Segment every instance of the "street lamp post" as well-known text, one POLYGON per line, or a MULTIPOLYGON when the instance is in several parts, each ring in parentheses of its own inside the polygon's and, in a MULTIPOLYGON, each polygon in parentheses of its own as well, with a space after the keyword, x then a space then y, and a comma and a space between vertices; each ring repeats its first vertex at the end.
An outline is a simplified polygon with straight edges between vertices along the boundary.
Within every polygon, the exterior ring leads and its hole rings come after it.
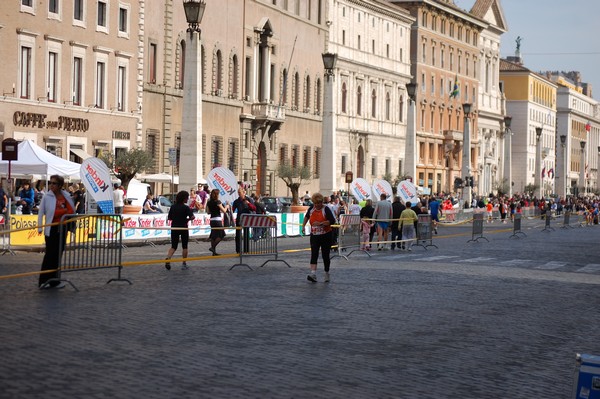
POLYGON ((324 102, 323 109, 322 148, 323 154, 320 173, 320 190, 325 196, 337 189, 336 180, 337 166, 336 162, 337 158, 336 143, 336 122, 334 106, 335 102, 335 92, 334 87, 335 73, 335 69, 337 61, 337 54, 331 53, 323 53, 322 56, 325 72, 324 102))
POLYGON ((566 135, 560 135, 561 149, 562 147, 561 155, 562 159, 561 164, 560 173, 557 173, 558 178, 557 180, 558 192, 561 197, 565 199, 567 192, 567 169, 566 164, 567 166, 566 151, 566 135))
POLYGON ((195 186, 203 175, 202 165, 203 161, 202 134, 202 75, 200 55, 200 40, 201 36, 200 25, 206 5, 203 0, 182 0, 188 26, 186 34, 186 47, 183 88, 183 111, 179 166, 180 164, 180 187, 188 188, 195 186))
POLYGON ((472 191, 473 177, 471 173, 471 148, 470 125, 470 115, 472 108, 472 103, 464 103, 463 106, 464 117, 463 140, 463 148, 461 174, 464 182, 465 182, 463 190, 463 198, 465 206, 463 207, 467 208, 471 206, 472 198, 472 191))
POLYGON ((413 81, 406 84, 406 90, 409 98, 408 101, 407 130, 405 144, 405 174, 412 178, 413 183, 417 184, 416 167, 416 97, 417 83, 413 81))
POLYGON ((507 115, 504 119, 505 127, 505 138, 504 142, 505 146, 504 157, 504 178, 508 180, 508 192, 509 198, 512 198, 512 162, 511 158, 512 154, 512 134, 511 127, 512 117, 507 115))
POLYGON ((542 154, 541 139, 543 128, 541 127, 535 127, 536 135, 536 150, 535 171, 534 184, 538 186, 537 198, 539 199, 542 198, 542 181, 541 174, 542 154))
POLYGON ((585 140, 580 142, 581 150, 581 163, 580 168, 579 187, 583 188, 583 193, 581 194, 585 195, 586 193, 586 181, 585 174, 586 157, 586 153, 585 148, 586 144, 585 140))

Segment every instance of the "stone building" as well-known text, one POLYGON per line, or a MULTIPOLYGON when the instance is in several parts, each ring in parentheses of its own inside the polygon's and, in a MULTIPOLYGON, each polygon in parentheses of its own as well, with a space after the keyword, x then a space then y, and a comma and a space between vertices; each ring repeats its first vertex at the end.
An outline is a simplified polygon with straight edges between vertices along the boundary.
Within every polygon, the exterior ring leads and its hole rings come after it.
POLYGON ((480 162, 479 150, 481 139, 477 125, 477 111, 481 51, 480 46, 480 35, 488 26, 488 22, 456 6, 452 0, 389 0, 407 9, 415 20, 411 34, 411 72, 418 86, 416 97, 416 138, 417 160, 415 182, 434 193, 454 191, 454 182, 466 176, 461 176, 464 122, 465 118, 462 105, 466 103, 473 104, 475 109, 471 116, 473 134, 470 141, 471 164, 468 169, 477 182, 481 176, 477 167, 480 162))
POLYGON ((0 57, 3 63, 3 72, 0 76, 0 139, 14 138, 18 141, 29 139, 57 156, 77 162, 101 151, 119 152, 142 143, 141 121, 139 111, 142 99, 138 76, 138 2, 101 0, 90 2, 82 0, 58 1, 17 0, 1 2, 0 7, 0 57))
MULTIPOLYGON (((337 66, 334 72, 334 97, 333 110, 335 117, 335 152, 322 156, 334 158, 330 187, 325 187, 323 191, 336 190, 344 187, 344 173, 351 171, 354 177, 365 178, 368 182, 385 176, 391 180, 403 174, 404 144, 406 133, 406 83, 410 82, 410 38, 411 26, 414 20, 407 11, 385 1, 375 0, 360 1, 352 0, 330 1, 332 6, 328 13, 329 37, 326 50, 337 55, 337 66)), ((324 135, 329 127, 324 126, 324 135)))
MULTIPOLYGON (((239 179, 251 185, 250 191, 260 194, 285 195, 289 193, 283 181, 277 177, 276 170, 279 164, 288 162, 294 165, 311 167, 314 179, 301 189, 315 191, 319 188, 323 95, 323 63, 321 57, 325 47, 327 26, 325 22, 326 1, 223 0, 218 2, 208 1, 201 25, 202 115, 202 168, 204 175, 215 166, 227 166, 239 179)), ((155 155, 155 172, 170 172, 168 148, 179 148, 181 143, 186 22, 182 2, 171 0, 151 2, 140 1, 143 10, 144 64, 144 101, 143 114, 144 146, 155 155)))

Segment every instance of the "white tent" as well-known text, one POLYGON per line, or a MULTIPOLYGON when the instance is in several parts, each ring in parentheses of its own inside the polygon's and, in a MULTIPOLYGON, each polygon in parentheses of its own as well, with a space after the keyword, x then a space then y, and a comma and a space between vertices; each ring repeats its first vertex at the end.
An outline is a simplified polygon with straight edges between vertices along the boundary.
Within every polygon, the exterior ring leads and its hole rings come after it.
MULTIPOLYGON (((11 161, 11 176, 30 175, 42 175, 46 177, 55 174, 70 178, 80 179, 80 164, 69 161, 56 156, 46 151, 30 140, 25 140, 18 145, 18 161, 11 161)), ((9 163, 8 161, 0 161, 0 174, 7 177, 9 163)))
MULTIPOLYGON (((164 173, 151 174, 145 175, 143 174, 138 177, 140 181, 150 182, 167 183, 171 183, 172 181, 172 176, 169 174, 162 172, 164 173)), ((174 174, 173 179, 173 183, 175 184, 179 184, 179 176, 174 174)))

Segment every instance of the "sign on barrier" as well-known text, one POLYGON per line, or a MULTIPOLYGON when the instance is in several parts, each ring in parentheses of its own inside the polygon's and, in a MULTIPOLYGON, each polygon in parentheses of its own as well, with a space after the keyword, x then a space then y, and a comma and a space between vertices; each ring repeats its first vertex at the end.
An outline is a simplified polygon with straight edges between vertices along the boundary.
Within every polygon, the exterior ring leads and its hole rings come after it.
POLYGON ((48 284, 52 281, 63 281, 69 283, 74 289, 79 291, 72 282, 62 277, 62 273, 68 272, 110 268, 118 268, 118 277, 109 279, 107 283, 114 281, 125 281, 132 285, 130 281, 121 277, 122 263, 122 224, 121 215, 110 215, 65 215, 61 218, 60 231, 61 236, 67 235, 68 241, 64 244, 60 239, 58 274, 57 278, 49 280, 44 284, 48 284), (80 223, 88 227, 76 229, 75 225, 80 223))
POLYGON ((340 214, 339 229, 337 254, 331 257, 339 256, 344 258, 347 260, 352 253, 358 251, 365 253, 370 257, 371 255, 366 251, 360 249, 361 245, 362 233, 361 229, 362 223, 360 215, 350 214, 340 214), (350 253, 344 254, 340 252, 348 250, 346 249, 351 249, 350 253))
POLYGON ((479 239, 484 239, 489 242, 487 238, 483 236, 483 229, 484 217, 483 213, 475 213, 474 212, 473 217, 472 238, 466 242, 477 241, 477 243, 479 239))
POLYGON ((278 258, 277 235, 277 219, 272 215, 242 214, 240 221, 240 243, 239 262, 230 267, 230 270, 238 266, 245 266, 253 270, 249 265, 243 262, 243 256, 265 256, 272 255, 275 259, 269 259, 263 263, 260 267, 262 267, 269 262, 274 261, 284 262, 288 267, 292 267, 286 261, 278 258))

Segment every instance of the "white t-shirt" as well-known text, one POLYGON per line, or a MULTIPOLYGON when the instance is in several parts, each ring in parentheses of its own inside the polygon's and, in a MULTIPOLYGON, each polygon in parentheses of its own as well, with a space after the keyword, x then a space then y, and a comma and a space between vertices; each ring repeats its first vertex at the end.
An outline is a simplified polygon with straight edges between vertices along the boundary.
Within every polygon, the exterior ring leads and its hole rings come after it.
POLYGON ((114 205, 116 207, 123 207, 124 205, 124 191, 118 188, 113 191, 114 205))

